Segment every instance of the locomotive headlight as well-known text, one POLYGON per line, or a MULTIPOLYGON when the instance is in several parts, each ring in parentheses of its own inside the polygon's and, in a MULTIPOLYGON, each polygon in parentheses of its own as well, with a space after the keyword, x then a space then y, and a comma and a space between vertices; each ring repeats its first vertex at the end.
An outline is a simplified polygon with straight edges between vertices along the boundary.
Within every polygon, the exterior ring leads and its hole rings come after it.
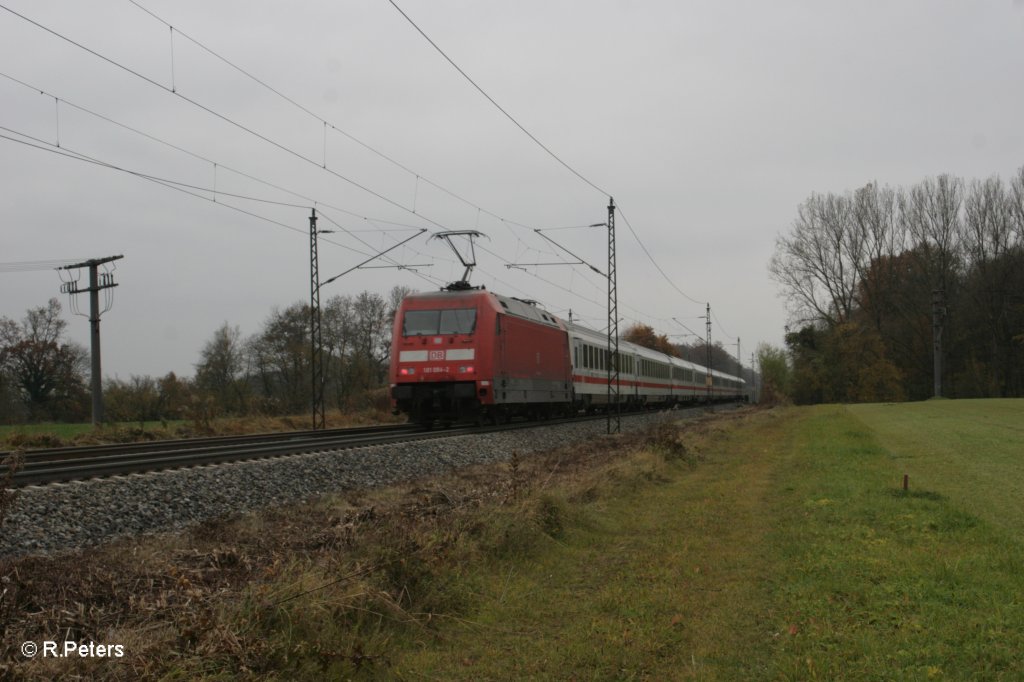
POLYGON ((402 368, 399 370, 399 374, 404 376, 413 375, 415 374, 415 368, 402 368))
POLYGON ((471 364, 470 366, 460 366, 458 371, 461 373, 474 373, 474 368, 471 364))

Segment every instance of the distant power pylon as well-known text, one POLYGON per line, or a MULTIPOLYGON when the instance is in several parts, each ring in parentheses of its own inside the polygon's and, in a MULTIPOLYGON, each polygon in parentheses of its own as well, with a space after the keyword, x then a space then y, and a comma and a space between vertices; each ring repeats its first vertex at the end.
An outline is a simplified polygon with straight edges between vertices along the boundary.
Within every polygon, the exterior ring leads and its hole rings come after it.
MULTIPOLYGON (((78 287, 78 279, 65 282, 61 285, 61 292, 73 296, 83 293, 90 293, 90 311, 89 315, 90 327, 92 414, 92 425, 98 425, 104 421, 102 385, 100 334, 100 316, 112 307, 112 297, 108 299, 102 312, 99 307, 99 291, 119 286, 114 281, 112 272, 98 273, 99 266, 123 258, 123 254, 109 257, 88 260, 80 263, 64 266, 60 270, 69 270, 87 267, 89 271, 89 286, 83 289, 78 287)), ((75 307, 72 298, 72 307, 75 307)))

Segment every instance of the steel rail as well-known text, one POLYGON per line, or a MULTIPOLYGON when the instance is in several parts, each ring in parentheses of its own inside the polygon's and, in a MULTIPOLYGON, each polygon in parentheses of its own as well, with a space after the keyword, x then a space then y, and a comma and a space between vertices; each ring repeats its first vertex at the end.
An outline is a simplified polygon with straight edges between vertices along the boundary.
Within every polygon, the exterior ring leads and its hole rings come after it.
MULTIPOLYGON (((26 461, 13 475, 11 485, 18 487, 85 480, 94 478, 152 472, 156 471, 307 454, 326 451, 347 450, 374 445, 391 444, 550 426, 568 423, 604 419, 604 415, 510 423, 498 425, 457 427, 437 430, 427 430, 415 425, 389 425, 385 427, 363 427, 328 431, 292 432, 220 438, 156 442, 120 445, 103 450, 104 446, 90 447, 91 453, 84 456, 71 455, 57 460, 39 458, 26 461), (132 445, 143 446, 133 450, 132 445)), ((28 454, 47 454, 46 450, 28 454)), ((692 407, 684 411, 701 410, 692 407)), ((640 412, 635 415, 651 414, 640 412)))
MULTIPOLYGON (((21 451, 24 462, 37 461, 56 461, 77 458, 94 457, 105 454, 112 454, 123 452, 141 453, 146 452, 158 452, 173 448, 181 448, 185 446, 194 448, 211 447, 226 445, 280 441, 292 441, 302 439, 328 439, 349 434, 373 434, 389 431, 396 433, 414 431, 420 428, 412 424, 391 424, 321 430, 308 430, 258 433, 250 434, 147 441, 34 449, 21 451)), ((12 452, 8 451, 0 451, 0 462, 12 452)))
POLYGON ((19 487, 163 470, 305 454, 443 437, 468 433, 473 429, 454 429, 446 432, 419 432, 344 435, 333 438, 313 438, 280 442, 231 444, 217 447, 194 448, 182 447, 156 452, 139 453, 127 452, 49 462, 45 461, 29 462, 14 474, 12 484, 19 487))

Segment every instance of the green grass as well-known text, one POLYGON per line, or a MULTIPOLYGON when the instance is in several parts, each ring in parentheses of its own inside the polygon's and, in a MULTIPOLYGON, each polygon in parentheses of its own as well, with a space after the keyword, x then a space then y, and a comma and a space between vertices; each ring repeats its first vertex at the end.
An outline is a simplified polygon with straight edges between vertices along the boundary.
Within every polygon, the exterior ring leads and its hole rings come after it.
MULTIPOLYGON (((904 462, 895 458, 868 424, 875 415, 887 414, 886 439, 901 429, 895 425, 931 422, 933 429, 961 432, 963 420, 947 412, 955 402, 912 405, 816 408, 801 418, 794 445, 796 455, 777 471, 782 488, 773 555, 784 578, 777 583, 771 603, 796 631, 796 636, 782 636, 773 653, 773 673, 788 679, 916 679, 1021 678, 1024 669, 1018 652, 1024 647, 1024 580, 1017 570, 1024 558, 1024 548, 1018 536, 974 514, 953 492, 964 490, 964 474, 979 463, 950 461, 939 490, 920 481, 906 494, 899 489, 904 462)), ((928 441, 903 442, 905 457, 925 457, 928 441)), ((978 495, 1000 495, 1000 489, 976 489, 978 495)))
POLYGON ((478 605, 460 619, 398 642, 389 672, 408 679, 851 679, 1019 679, 1024 676, 1024 549, 1014 516, 1002 513, 1018 504, 1024 477, 1013 453, 1024 452, 1023 402, 970 403, 944 402, 897 406, 824 407, 789 410, 784 417, 762 415, 703 444, 704 461, 693 470, 681 463, 645 464, 610 480, 588 503, 565 498, 561 529, 527 555, 485 563, 473 569, 478 605), (929 470, 929 477, 914 469, 910 493, 900 491, 900 478, 909 461, 929 470))
MULTIPOLYGON (((28 447, 50 447, 73 443, 77 437, 94 435, 100 438, 125 430, 139 430, 140 422, 131 422, 111 423, 97 429, 89 423, 71 423, 45 422, 41 423, 14 425, 0 425, 0 449, 14 447, 24 442, 28 442, 28 447)), ((171 431, 186 422, 178 420, 169 422, 149 421, 143 423, 143 430, 167 433, 167 437, 172 437, 171 431)))
POLYGON ((85 423, 38 423, 34 424, 12 425, 0 425, 0 443, 6 440, 11 436, 17 434, 35 435, 50 434, 65 439, 69 439, 79 434, 91 432, 93 428, 91 424, 85 423))
POLYGON ((874 435, 878 443, 892 460, 893 474, 901 478, 904 473, 909 474, 911 491, 929 491, 948 497, 951 503, 1018 536, 1024 536, 1024 425, 1024 400, 1002 399, 946 400, 896 405, 858 405, 848 408, 874 435))

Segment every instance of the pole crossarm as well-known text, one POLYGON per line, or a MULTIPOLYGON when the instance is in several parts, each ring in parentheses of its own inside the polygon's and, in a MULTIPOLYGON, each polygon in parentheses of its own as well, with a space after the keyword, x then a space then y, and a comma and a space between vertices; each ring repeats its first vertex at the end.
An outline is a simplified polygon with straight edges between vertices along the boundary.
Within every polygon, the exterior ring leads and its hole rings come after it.
POLYGON ((91 259, 75 264, 70 264, 57 269, 67 270, 93 266, 98 266, 110 262, 124 258, 123 254, 96 259, 91 259))
POLYGON ((510 263, 505 265, 506 268, 511 269, 521 269, 525 267, 541 266, 566 265, 587 265, 582 261, 558 261, 556 262, 547 262, 525 263, 510 263))
MULTIPOLYGON (((598 268, 587 262, 579 256, 543 233, 542 228, 533 230, 540 236, 578 261, 577 263, 559 263, 562 264, 573 265, 580 264, 585 265, 593 271, 603 277, 608 278, 607 274, 603 272, 598 268)), ((604 226, 604 223, 598 223, 589 227, 600 226, 604 226)), ((613 223, 610 229, 614 229, 613 223)))
MULTIPOLYGON (((79 293, 89 293, 118 286, 110 273, 103 273, 98 275, 95 282, 90 281, 90 286, 86 288, 78 288, 76 280, 65 282, 61 285, 61 292, 71 295, 79 293)), ((67 270, 85 268, 90 268, 90 271, 104 264, 124 258, 123 254, 97 259, 91 259, 78 263, 67 265, 56 269, 61 270, 67 270)))
MULTIPOLYGON (((372 256, 343 272, 322 282, 320 286, 332 283, 341 277, 349 273, 362 268, 367 264, 412 240, 428 230, 421 227, 417 233, 372 256)), ((413 266, 374 266, 377 267, 393 267, 399 269, 405 269, 413 266)))
POLYGON ((410 270, 417 268, 433 267, 434 264, 396 264, 392 265, 387 265, 373 266, 367 265, 360 268, 365 270, 370 269, 387 269, 410 270))

